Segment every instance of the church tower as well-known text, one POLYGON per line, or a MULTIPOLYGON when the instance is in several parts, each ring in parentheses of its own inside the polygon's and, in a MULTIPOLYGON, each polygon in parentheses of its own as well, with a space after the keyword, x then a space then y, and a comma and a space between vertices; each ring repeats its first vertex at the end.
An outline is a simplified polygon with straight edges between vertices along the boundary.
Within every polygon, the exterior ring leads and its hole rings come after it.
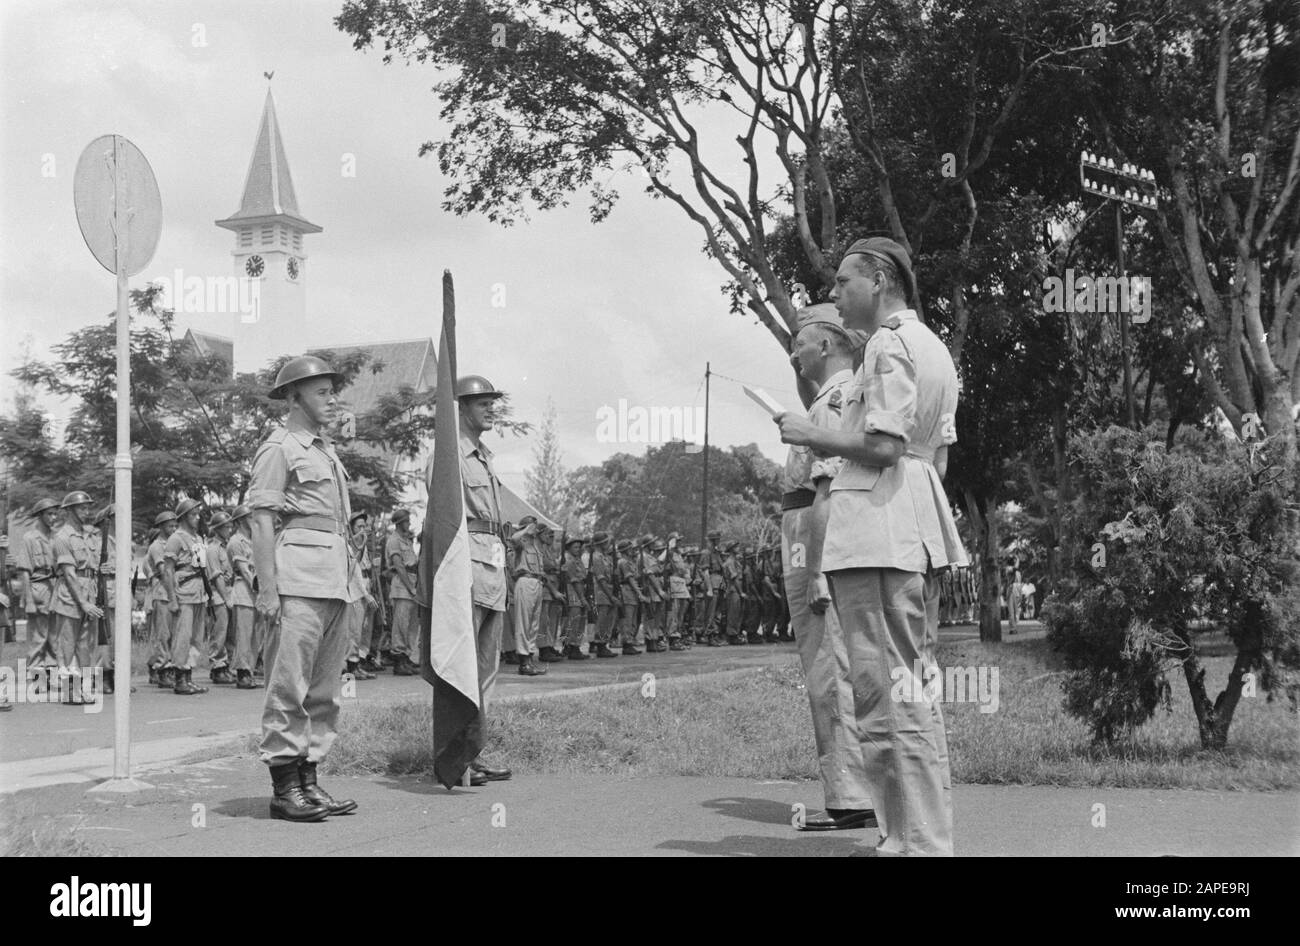
POLYGON ((235 214, 214 224, 235 234, 234 258, 235 276, 256 280, 256 311, 241 314, 235 349, 239 370, 253 370, 280 354, 301 354, 306 328, 306 257, 303 244, 303 235, 322 232, 322 227, 308 221, 299 210, 271 93, 268 87, 260 127, 246 176, 240 207, 235 214))

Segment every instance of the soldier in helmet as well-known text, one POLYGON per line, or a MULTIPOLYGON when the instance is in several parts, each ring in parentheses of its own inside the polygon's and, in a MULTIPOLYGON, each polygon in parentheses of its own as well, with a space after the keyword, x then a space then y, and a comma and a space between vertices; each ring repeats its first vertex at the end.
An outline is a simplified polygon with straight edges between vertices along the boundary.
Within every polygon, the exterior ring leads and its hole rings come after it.
POLYGON ((682 651, 688 648, 689 628, 685 627, 686 614, 690 601, 690 565, 679 549, 680 533, 672 532, 667 539, 662 566, 666 572, 668 597, 665 603, 665 622, 670 651, 682 651))
POLYGON ((410 511, 398 508, 391 516, 395 529, 387 538, 384 553, 385 564, 390 576, 390 590, 389 597, 392 607, 392 651, 395 656, 394 676, 418 676, 420 647, 418 626, 417 599, 418 558, 410 525, 410 511))
POLYGON ((255 608, 266 620, 265 668, 266 690, 259 755, 270 771, 274 796, 269 808, 273 818, 306 823, 355 811, 355 801, 336 800, 318 785, 316 769, 334 741, 340 709, 341 673, 348 647, 348 614, 358 592, 350 573, 359 566, 347 538, 350 509, 347 475, 324 431, 334 423, 337 410, 337 387, 343 378, 319 357, 305 356, 288 360, 281 368, 269 396, 290 402, 284 426, 272 431, 255 456, 249 494, 253 554, 259 585, 255 608))
POLYGON ((83 491, 72 491, 64 497, 61 507, 67 518, 54 537, 53 548, 59 581, 56 590, 53 610, 55 617, 54 631, 60 676, 66 684, 65 701, 73 704, 84 702, 85 684, 80 675, 92 669, 95 623, 104 613, 95 603, 95 578, 99 554, 95 546, 96 534, 89 522, 93 508, 91 498, 83 491))
POLYGON ((147 548, 142 567, 142 575, 147 582, 144 601, 149 629, 149 656, 147 660, 150 683, 166 689, 175 686, 174 669, 171 659, 172 617, 167 605, 168 599, 163 573, 166 544, 179 525, 174 511, 166 510, 155 516, 154 525, 158 533, 147 548))
POLYGON ((621 539, 616 543, 617 560, 614 565, 614 581, 619 590, 620 600, 617 628, 623 656, 635 656, 643 652, 636 644, 638 629, 638 611, 645 598, 638 581, 638 564, 636 556, 640 553, 631 539, 621 539))
POLYGON ((725 582, 720 532, 714 530, 707 534, 708 546, 706 552, 706 570, 703 628, 709 646, 720 646, 723 642, 723 635, 718 623, 721 608, 725 600, 725 582))
POLYGON ((591 657, 580 649, 586 626, 586 602, 584 586, 586 571, 581 559, 584 539, 580 537, 570 536, 565 544, 564 559, 561 567, 564 575, 567 604, 565 619, 565 638, 564 657, 574 660, 583 660, 591 657))
POLYGON ((94 517, 93 524, 100 533, 95 554, 98 561, 98 573, 104 580, 103 616, 102 620, 105 630, 105 641, 96 648, 95 665, 103 669, 103 694, 110 695, 115 692, 115 666, 114 639, 116 611, 115 584, 116 561, 115 506, 111 503, 101 509, 94 517))
POLYGON ((261 650, 260 628, 255 619, 255 604, 254 591, 256 576, 251 539, 250 506, 241 504, 232 511, 230 523, 233 530, 226 544, 226 552, 231 564, 232 578, 230 585, 231 621, 234 632, 234 646, 231 665, 236 677, 235 686, 239 689, 257 689, 253 676, 257 653, 261 650))
POLYGON ((611 646, 617 609, 619 605, 618 593, 614 579, 614 564, 610 557, 611 535, 604 531, 593 534, 591 558, 589 569, 593 584, 596 616, 596 629, 594 637, 594 653, 599 658, 612 658, 618 656, 611 646))
POLYGON ((34 504, 31 511, 34 521, 33 528, 27 531, 14 551, 15 567, 18 572, 27 621, 27 666, 32 667, 55 664, 57 660, 54 650, 54 643, 50 636, 53 620, 54 585, 57 579, 53 546, 54 529, 59 510, 58 505, 53 499, 43 498, 34 504))
POLYGON ((236 681, 229 668, 233 646, 229 640, 230 608, 232 601, 231 583, 233 579, 233 570, 226 546, 234 530, 230 515, 223 511, 217 511, 208 522, 209 535, 206 550, 206 563, 211 595, 210 611, 212 616, 209 640, 210 679, 215 684, 232 684, 236 681))
POLYGON ((646 535, 640 541, 640 574, 644 599, 641 611, 641 624, 647 652, 660 652, 669 650, 663 638, 664 629, 663 625, 664 605, 667 595, 661 581, 662 566, 656 554, 658 550, 654 535, 646 535))
POLYGON ((177 695, 197 695, 207 692, 207 688, 193 683, 192 677, 193 669, 200 656, 198 645, 203 642, 204 618, 209 598, 205 581, 206 553, 204 542, 198 535, 203 505, 196 499, 184 499, 175 510, 179 526, 170 536, 164 549, 163 580, 167 595, 167 608, 172 618, 172 636, 171 657, 174 677, 173 692, 177 695))
MULTIPOLYGON (((504 395, 482 376, 470 375, 458 378, 455 391, 459 406, 459 434, 460 468, 470 552, 472 615, 478 665, 480 745, 486 745, 489 711, 499 670, 508 582, 506 547, 502 539, 503 524, 500 501, 502 487, 492 464, 492 452, 482 440, 482 434, 493 428, 495 401, 504 395)), ((489 765, 481 756, 471 763, 471 784, 479 785, 512 777, 509 768, 489 765)), ((428 485, 433 463, 432 458, 425 477, 428 485)))
POLYGON ((559 636, 563 633, 565 596, 560 589, 560 554, 556 552, 554 530, 544 523, 539 523, 539 535, 543 556, 544 603, 539 631, 539 662, 556 662, 564 660, 564 656, 557 646, 559 636))

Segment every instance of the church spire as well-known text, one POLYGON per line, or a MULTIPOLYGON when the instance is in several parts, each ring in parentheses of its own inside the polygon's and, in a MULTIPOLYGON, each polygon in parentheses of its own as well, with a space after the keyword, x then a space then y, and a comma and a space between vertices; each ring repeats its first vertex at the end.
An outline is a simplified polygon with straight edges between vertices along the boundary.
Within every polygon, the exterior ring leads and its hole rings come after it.
POLYGON ((286 224, 303 233, 321 233, 322 228, 306 220, 299 211, 271 92, 268 88, 260 126, 246 178, 240 208, 235 214, 224 220, 215 221, 217 226, 234 231, 249 225, 274 222, 286 224))

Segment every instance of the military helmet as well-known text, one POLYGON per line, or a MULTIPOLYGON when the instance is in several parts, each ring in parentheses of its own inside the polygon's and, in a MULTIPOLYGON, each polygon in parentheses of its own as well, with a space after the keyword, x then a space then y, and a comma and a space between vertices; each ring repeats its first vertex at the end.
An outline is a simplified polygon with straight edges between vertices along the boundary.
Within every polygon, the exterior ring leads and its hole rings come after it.
POLYGON ((354 524, 359 519, 365 519, 369 522, 369 514, 364 510, 358 510, 353 512, 349 519, 349 525, 354 524))
POLYGON ((619 540, 616 544, 616 550, 621 553, 631 551, 633 547, 633 543, 632 540, 624 538, 619 540))
POLYGON ((397 509, 391 516, 391 521, 395 524, 404 522, 409 523, 411 513, 406 509, 397 509))
POLYGON ((467 375, 458 379, 456 384, 455 395, 457 399, 469 397, 487 396, 496 398, 504 396, 504 392, 498 390, 484 377, 477 375, 467 375))
POLYGON ((92 521, 96 525, 108 518, 113 518, 115 515, 115 505, 110 503, 98 511, 95 515, 92 521))
POLYGON ((208 523, 208 527, 214 530, 220 527, 228 524, 232 521, 232 517, 227 513, 223 511, 218 511, 213 514, 208 523))
POLYGON ((708 532, 707 537, 710 540, 721 540, 721 533, 716 530, 708 532))
POLYGON ((612 536, 607 532, 602 531, 594 533, 591 540, 594 545, 599 546, 607 544, 612 536))
POLYGON ((167 522, 176 520, 178 518, 175 512, 166 509, 165 511, 161 512, 154 518, 153 525, 156 526, 160 526, 167 522))
POLYGON ((182 520, 193 510, 203 505, 199 500, 193 499, 185 499, 180 502, 175 511, 177 520, 182 520))
POLYGON ((538 520, 536 516, 531 514, 523 517, 517 524, 519 528, 527 527, 528 525, 537 524, 538 520))
POLYGON ((725 544, 724 551, 729 553, 735 551, 739 548, 740 544, 738 541, 732 541, 725 544))
POLYGON ((344 378, 322 359, 312 355, 304 355, 285 362, 278 372, 269 396, 275 399, 286 399, 289 385, 311 378, 329 376, 337 386, 344 378))
POLYGON ((59 508, 58 504, 53 499, 47 498, 42 498, 33 505, 31 512, 32 516, 37 516, 50 509, 59 508))
POLYGON ((575 544, 581 546, 585 541, 582 537, 572 536, 565 541, 564 546, 566 550, 571 546, 575 544))
POLYGON ((241 504, 234 507, 230 514, 230 521, 235 522, 250 515, 252 510, 248 505, 241 504))
POLYGON ((93 503, 90 497, 86 492, 79 490, 75 490, 65 495, 60 505, 60 508, 66 508, 77 505, 89 504, 93 503))

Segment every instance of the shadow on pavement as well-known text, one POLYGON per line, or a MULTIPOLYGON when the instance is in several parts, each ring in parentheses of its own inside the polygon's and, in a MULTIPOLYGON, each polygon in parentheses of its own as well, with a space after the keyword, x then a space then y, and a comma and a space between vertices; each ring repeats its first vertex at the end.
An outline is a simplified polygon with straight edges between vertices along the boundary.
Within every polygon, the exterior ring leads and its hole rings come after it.
POLYGON ((851 838, 845 837, 828 838, 823 834, 800 837, 791 829, 792 838, 780 838, 746 835, 729 836, 717 841, 668 840, 657 844, 656 849, 678 851, 703 856, 801 857, 814 856, 848 856, 861 846, 851 838))
POLYGON ((792 816, 791 806, 770 799, 731 797, 708 800, 703 803, 703 807, 717 811, 725 816, 767 824, 790 824, 792 816))
POLYGON ((239 818, 250 818, 256 820, 271 820, 269 809, 272 792, 268 786, 267 793, 262 796, 228 799, 213 807, 213 811, 228 817, 239 818))

